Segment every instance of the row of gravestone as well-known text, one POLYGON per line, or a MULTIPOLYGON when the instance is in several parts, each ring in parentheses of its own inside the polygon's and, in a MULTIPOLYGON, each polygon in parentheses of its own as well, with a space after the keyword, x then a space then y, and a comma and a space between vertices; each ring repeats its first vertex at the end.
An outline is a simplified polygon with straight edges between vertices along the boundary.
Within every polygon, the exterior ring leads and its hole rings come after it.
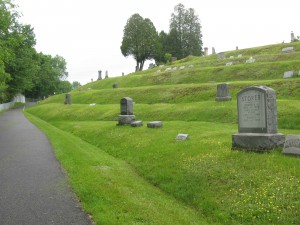
MULTIPOLYGON (((169 67, 164 70, 166 71, 179 70, 183 70, 187 67, 185 66, 182 66, 178 67, 169 67)), ((188 68, 190 68, 190 69, 195 67, 193 66, 195 65, 189 65, 188 68)), ((158 72, 158 73, 163 71, 160 70, 155 71, 158 72)))
MULTIPOLYGON (((283 147, 283 154, 290 154, 300 156, 300 135, 287 135, 287 137, 277 131, 277 117, 276 94, 274 89, 264 86, 251 86, 239 92, 237 96, 238 124, 238 133, 232 135, 232 149, 240 149, 262 151, 283 147)), ((135 115, 133 113, 133 99, 126 97, 121 99, 120 104, 121 112, 118 121, 118 125, 130 125, 134 127, 142 126, 143 125, 142 121, 136 121, 135 115)), ((230 100, 228 88, 228 84, 218 85, 218 98, 223 99, 230 100)), ((152 128, 162 127, 162 121, 152 121, 147 124, 147 127, 152 128)), ((65 104, 71 104, 71 95, 66 93, 66 99, 65 104)))
MULTIPOLYGON (((253 63, 257 61, 252 57, 249 58, 249 59, 244 62, 248 64, 253 63)), ((228 62, 224 65, 229 66, 233 65, 233 62, 228 62)))
MULTIPOLYGON (((282 53, 289 53, 294 52, 294 48, 293 46, 289 46, 289 47, 282 48, 282 53)), ((217 54, 218 59, 225 59, 226 57, 226 56, 225 52, 221 52, 217 54)), ((239 53, 238 58, 241 58, 242 56, 242 54, 240 54, 239 53)), ((232 55, 228 57, 231 58, 231 59, 235 57, 232 55)))

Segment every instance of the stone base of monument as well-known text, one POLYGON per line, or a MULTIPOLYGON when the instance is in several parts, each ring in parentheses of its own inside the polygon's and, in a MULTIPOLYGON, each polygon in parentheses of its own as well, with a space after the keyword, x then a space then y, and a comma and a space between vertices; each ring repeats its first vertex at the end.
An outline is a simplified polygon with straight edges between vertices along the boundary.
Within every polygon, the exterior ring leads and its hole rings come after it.
POLYGON ((224 97, 216 97, 215 100, 218 101, 228 101, 232 100, 232 97, 231 96, 228 96, 224 97))
POLYGON ((116 125, 129 125, 133 122, 134 122, 136 117, 134 116, 136 115, 119 115, 118 120, 118 124, 116 125))
POLYGON ((259 133, 239 133, 237 134, 233 134, 232 137, 232 148, 235 149, 241 149, 258 151, 271 150, 277 148, 282 148, 284 144, 285 140, 285 138, 284 134, 278 133, 273 134, 259 133))

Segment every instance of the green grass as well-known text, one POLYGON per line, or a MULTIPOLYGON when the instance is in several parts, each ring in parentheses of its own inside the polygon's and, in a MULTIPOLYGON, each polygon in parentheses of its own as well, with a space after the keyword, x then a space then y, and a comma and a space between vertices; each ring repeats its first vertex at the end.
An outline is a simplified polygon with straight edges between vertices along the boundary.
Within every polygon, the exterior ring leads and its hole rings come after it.
POLYGON ((63 105, 65 95, 52 96, 36 106, 26 109, 26 115, 44 130, 52 142, 58 158, 68 173, 71 185, 80 199, 85 210, 92 215, 97 224, 226 224, 230 225, 251 224, 298 224, 300 220, 300 167, 299 158, 284 156, 279 149, 265 153, 260 153, 231 150, 232 134, 237 133, 237 93, 246 87, 263 85, 273 88, 277 94, 278 132, 286 134, 300 134, 300 80, 298 76, 288 79, 283 79, 283 72, 290 70, 299 70, 300 42, 258 47, 226 52, 226 59, 217 59, 217 55, 202 57, 191 56, 164 66, 159 73, 156 68, 120 77, 106 79, 90 83, 72 92, 72 105, 63 105), (120 99, 127 96, 133 98, 135 118, 144 121, 144 127, 116 126, 120 109, 120 99), (229 82, 231 102, 215 102, 217 83, 229 82), (163 120, 163 129, 148 129, 146 123, 154 120, 163 120), (186 141, 176 141, 175 136, 180 133, 190 134, 190 139, 186 141), (295 52, 286 54, 281 53, 281 48, 294 45, 295 52), (178 67, 186 65, 186 70, 165 72, 167 67, 178 67), (252 65, 244 62, 251 56, 257 60, 252 65), (227 61, 233 61, 235 65, 228 67, 224 66, 227 61), (114 83, 118 83, 119 89, 111 88, 114 83), (242 58, 237 58, 237 54, 243 54, 242 58), (227 58, 234 54, 234 59, 227 58), (195 68, 187 68, 191 64, 195 68))
MULTIPOLYGON (((179 203, 174 197, 163 192, 158 188, 149 184, 144 178, 140 176, 135 169, 125 160, 115 158, 106 153, 106 147, 111 148, 111 145, 99 147, 90 144, 69 133, 63 131, 27 113, 26 116, 47 134, 55 150, 56 155, 68 173, 69 180, 75 192, 81 200, 81 203, 86 212, 91 214, 94 221, 98 224, 171 224, 209 224, 201 214, 192 208, 179 203)), ((104 122, 103 127, 108 126, 104 122)))

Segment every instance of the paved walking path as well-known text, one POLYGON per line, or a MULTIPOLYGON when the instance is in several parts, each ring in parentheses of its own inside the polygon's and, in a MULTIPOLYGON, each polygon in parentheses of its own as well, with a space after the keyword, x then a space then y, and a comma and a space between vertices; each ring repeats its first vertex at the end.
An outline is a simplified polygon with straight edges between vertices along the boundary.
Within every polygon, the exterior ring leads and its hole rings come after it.
POLYGON ((0 116, 0 225, 88 225, 92 224, 86 214, 82 212, 75 197, 67 183, 67 179, 61 168, 59 163, 56 159, 50 144, 46 136, 25 118, 20 109, 16 109, 5 112, 0 116))

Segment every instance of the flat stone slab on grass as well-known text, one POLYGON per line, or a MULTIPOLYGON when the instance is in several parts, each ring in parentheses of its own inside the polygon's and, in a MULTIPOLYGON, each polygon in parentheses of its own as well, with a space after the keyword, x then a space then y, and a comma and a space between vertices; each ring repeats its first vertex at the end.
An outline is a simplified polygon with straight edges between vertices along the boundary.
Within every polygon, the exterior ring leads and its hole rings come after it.
POLYGON ((176 138, 176 140, 185 140, 189 139, 189 134, 178 134, 176 138))
POLYGON ((284 145, 283 152, 283 154, 291 155, 300 156, 300 135, 287 135, 286 138, 284 145))
POLYGON ((131 127, 138 127, 143 126, 143 122, 141 121, 135 121, 131 123, 131 127))
POLYGON ((147 125, 148 128, 161 128, 163 125, 162 121, 150 121, 152 122, 148 122, 147 125))

